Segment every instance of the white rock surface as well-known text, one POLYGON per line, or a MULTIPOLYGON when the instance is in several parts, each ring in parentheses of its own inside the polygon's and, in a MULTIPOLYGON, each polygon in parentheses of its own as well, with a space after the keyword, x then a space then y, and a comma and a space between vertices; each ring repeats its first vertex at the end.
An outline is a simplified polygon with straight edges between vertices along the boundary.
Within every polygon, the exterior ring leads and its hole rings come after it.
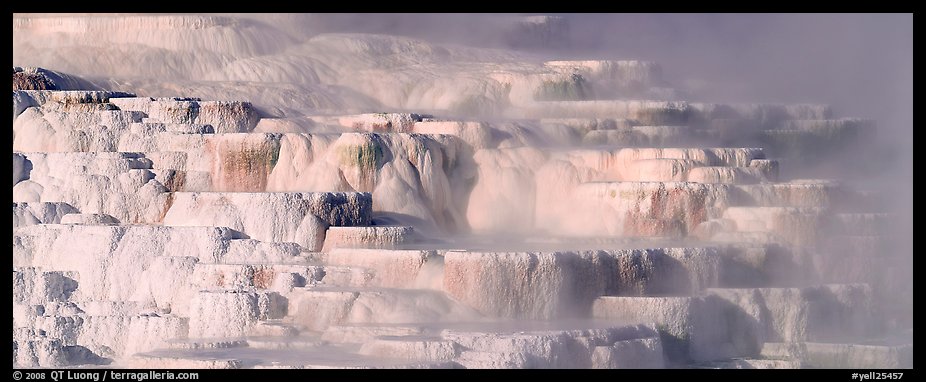
POLYGON ((99 104, 107 102, 110 98, 127 97, 135 96, 131 93, 102 91, 90 91, 86 90, 78 91, 59 91, 37 90, 13 90, 13 122, 24 111, 31 107, 40 107, 46 104, 58 104, 51 107, 60 109, 69 107, 90 109, 94 107, 88 104, 99 104))
POLYGON ((13 299, 14 303, 25 304, 41 304, 45 302, 54 302, 69 301, 72 295, 79 285, 74 279, 75 274, 69 272, 51 271, 43 271, 39 269, 30 267, 13 270, 13 299))
POLYGON ((37 319, 36 327, 40 328, 50 336, 61 338, 63 343, 69 345, 79 345, 85 347, 93 353, 107 357, 120 357, 142 351, 148 351, 164 346, 167 340, 186 337, 187 328, 187 319, 171 316, 144 315, 136 316, 91 316, 77 315, 68 317, 53 316, 37 319))
POLYGON ((108 214, 123 223, 159 223, 169 207, 169 196, 165 187, 158 181, 150 170, 151 162, 139 154, 121 153, 23 153, 31 168, 28 179, 19 182, 13 188, 13 202, 65 202, 85 214, 108 214))
POLYGON ((832 205, 834 196, 838 196, 839 186, 823 181, 816 181, 802 182, 793 181, 786 183, 735 186, 739 192, 738 197, 743 199, 739 203, 746 205, 773 207, 828 207, 832 205))
POLYGON ((797 369, 801 368, 801 363, 793 361, 787 360, 761 359, 731 359, 733 360, 711 363, 710 368, 729 369, 797 369))
POLYGON ((372 202, 370 194, 364 193, 173 193, 171 207, 163 219, 166 226, 209 226, 228 227, 253 239, 265 241, 297 243, 307 250, 319 250, 323 246, 325 231, 330 225, 341 226, 366 225, 370 223, 372 202))
POLYGON ((870 306, 871 302, 871 291, 869 286, 858 284, 830 284, 815 287, 795 288, 727 289, 710 289, 710 293, 738 305, 763 328, 764 341, 775 342, 793 342, 826 340, 830 341, 855 337, 860 338, 872 332, 872 326, 870 306))
POLYGON ((79 212, 75 208, 66 203, 58 202, 19 203, 13 202, 13 228, 39 224, 57 224, 61 222, 64 217, 79 212))
POLYGON ((148 121, 173 124, 201 124, 214 126, 216 133, 230 133, 249 132, 258 124, 259 116, 249 102, 203 101, 195 100, 160 98, 114 98, 109 101, 121 110, 142 112, 147 116, 148 121))
POLYGON ((337 136, 322 134, 187 134, 159 133, 153 142, 127 146, 122 149, 159 151, 161 160, 150 154, 156 168, 179 171, 180 181, 169 182, 165 176, 164 184, 178 183, 172 190, 193 191, 298 192, 360 191, 373 193, 373 210, 401 217, 426 229, 439 228, 450 231, 465 229, 464 210, 466 193, 474 173, 473 162, 464 156, 462 142, 455 137, 444 135, 374 134, 344 134, 337 136), (166 156, 165 152, 186 154, 184 159, 166 156), (194 184, 194 175, 206 179, 194 184))
POLYGON ((355 290, 325 287, 317 288, 294 289, 289 298, 289 313, 297 323, 311 330, 323 330, 333 325, 378 323, 385 324, 421 324, 431 322, 464 322, 478 319, 480 315, 471 309, 436 291, 399 289, 383 289, 379 288, 355 290))
POLYGON ((858 367, 885 368, 913 368, 913 345, 887 346, 881 346, 852 344, 806 343, 806 361, 811 367, 822 368, 854 368, 858 367))
POLYGON ((269 265, 228 264, 197 264, 193 273, 194 284, 202 289, 211 289, 222 288, 240 290, 247 290, 254 288, 278 291, 282 293, 288 292, 296 287, 304 287, 314 285, 321 281, 325 274, 324 268, 317 266, 284 265, 280 264, 269 265))
POLYGON ((117 225, 120 223, 114 217, 104 214, 88 214, 70 213, 63 216, 60 220, 60 224, 72 224, 95 225, 117 225))
POLYGON ((619 341, 610 346, 599 346, 595 348, 592 357, 592 368, 601 369, 659 369, 664 368, 664 357, 660 339, 658 337, 642 339, 619 341))
POLYGON ((340 248, 331 250, 325 259, 326 264, 338 266, 360 267, 369 270, 373 273, 372 277, 366 285, 370 286, 392 288, 417 288, 428 287, 431 278, 439 279, 443 258, 434 251, 414 250, 392 250, 340 248))
POLYGON ((724 167, 712 166, 710 167, 700 167, 692 169, 688 174, 687 180, 691 182, 708 183, 739 184, 752 184, 761 182, 766 180, 765 175, 759 168, 747 167, 724 167))
MULTIPOLYGON (((14 138, 13 145, 14 150, 29 152, 72 152, 95 151, 116 151, 121 134, 133 123, 141 122, 145 114, 138 112, 118 110, 58 111, 47 104, 40 108, 28 108, 17 117, 13 125, 14 138)), ((85 104, 105 106, 109 104, 85 104)))
POLYGON ((801 245, 812 245, 819 236, 818 231, 821 227, 821 216, 823 212, 820 208, 806 207, 802 208, 792 207, 729 207, 723 213, 723 219, 730 221, 738 232, 759 232, 773 234, 780 241, 801 245))
POLYGON ((464 352, 462 356, 465 366, 469 368, 499 367, 503 365, 526 368, 589 368, 607 362, 613 364, 624 365, 632 360, 643 360, 654 366, 662 363, 662 351, 656 351, 659 347, 659 338, 653 326, 645 325, 619 325, 601 326, 590 329, 560 329, 552 328, 544 329, 542 324, 538 329, 513 332, 496 330, 486 333, 450 329, 443 331, 442 336, 455 342, 475 353, 464 352), (612 353, 607 355, 600 354, 599 347, 609 347, 612 353))
POLYGON ((58 339, 42 339, 23 341, 13 341, 13 360, 14 364, 24 367, 59 367, 68 365, 65 352, 61 343, 58 339))
POLYGON ((442 340, 438 338, 428 338, 380 337, 363 345, 359 351, 360 354, 388 358, 402 358, 412 360, 435 361, 448 361, 453 359, 459 354, 462 349, 459 345, 452 341, 442 340))
POLYGON ((14 236, 13 264, 20 267, 38 267, 46 271, 76 272, 75 279, 79 285, 72 298, 92 300, 129 301, 152 303, 161 308, 181 313, 188 304, 192 286, 190 277, 197 261, 212 262, 222 258, 228 246, 228 240, 235 238, 236 233, 226 228, 198 227, 118 226, 54 225, 38 225, 20 228, 14 236))
POLYGON ((29 163, 27 167, 27 162, 25 158, 22 154, 13 152, 13 164, 12 168, 13 174, 13 187, 20 181, 28 178, 28 172, 31 171, 31 163, 29 163))
POLYGON ((228 242, 227 252, 219 259, 215 262, 221 263, 238 264, 285 264, 298 263, 305 258, 300 257, 301 253, 301 249, 299 245, 292 243, 273 243, 250 239, 236 239, 228 242))
POLYGON ((412 244, 416 242, 419 237, 411 226, 370 226, 368 227, 329 227, 326 233, 323 251, 329 251, 336 248, 393 248, 407 244, 412 244))
MULTIPOLYGON (((595 183, 584 183, 576 188, 574 200, 580 207, 579 211, 599 211, 594 221, 597 230, 586 230, 588 235, 672 236, 678 232, 685 233, 691 231, 701 222, 720 216, 722 212, 730 203, 729 189, 726 185, 683 182, 599 182, 595 183)), ((554 210, 546 218, 556 228, 557 217, 566 211, 554 210)), ((573 233, 579 228, 572 224, 559 227, 573 233)))
POLYGON ((666 349, 666 354, 678 361, 692 360, 700 362, 738 357, 758 356, 763 338, 761 328, 747 319, 747 314, 739 311, 739 307, 731 305, 713 296, 701 297, 615 297, 608 296, 597 298, 591 311, 594 317, 612 319, 628 322, 655 323, 663 335, 662 347, 666 349))
POLYGON ((259 320, 278 319, 284 317, 287 312, 287 301, 278 294, 273 292, 251 292, 236 290, 204 290, 196 294, 192 301, 190 309, 190 322, 189 337, 195 338, 240 337, 246 335, 259 320))

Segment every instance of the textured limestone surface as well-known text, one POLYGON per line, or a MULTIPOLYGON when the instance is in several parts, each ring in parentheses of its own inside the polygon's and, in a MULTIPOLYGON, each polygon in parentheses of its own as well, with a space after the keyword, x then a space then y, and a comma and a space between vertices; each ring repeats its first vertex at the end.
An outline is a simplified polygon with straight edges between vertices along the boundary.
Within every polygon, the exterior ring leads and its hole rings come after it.
MULTIPOLYGON (((895 190, 844 174, 876 175, 879 154, 872 144, 878 125, 819 104, 716 103, 696 92, 657 62, 564 56, 553 49, 570 41, 568 17, 500 15, 480 28, 510 49, 441 42, 401 35, 357 33, 339 15, 13 14, 13 303, 13 368, 545 368, 912 368, 912 252, 903 245, 903 211, 892 209, 895 190)), ((421 15, 408 15, 407 26, 418 28, 421 15)))

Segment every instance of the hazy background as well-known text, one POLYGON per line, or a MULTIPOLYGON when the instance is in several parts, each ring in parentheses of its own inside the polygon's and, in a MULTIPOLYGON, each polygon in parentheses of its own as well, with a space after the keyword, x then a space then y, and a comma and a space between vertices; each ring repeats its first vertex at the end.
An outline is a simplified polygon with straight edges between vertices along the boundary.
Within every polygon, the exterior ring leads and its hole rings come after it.
MULTIPOLYGON (((853 158, 846 158, 845 168, 870 166, 864 173, 873 176, 857 181, 864 187, 887 191, 892 197, 893 207, 904 216, 903 237, 912 238, 913 56, 913 14, 559 14, 567 20, 566 39, 542 46, 517 46, 513 47, 547 57, 634 59, 656 61, 662 65, 664 78, 677 87, 690 89, 694 100, 725 102, 821 103, 832 105, 835 118, 854 117, 875 119, 878 125, 877 157, 872 160, 880 163, 853 163, 853 158)), ((513 48, 506 36, 512 15, 458 14, 335 14, 311 16, 312 25, 319 30, 398 34, 442 42, 508 49, 513 48)))
MULTIPOLYGON (((913 20, 911 14, 561 14, 568 22, 567 41, 554 43, 553 48, 535 47, 517 47, 524 50, 577 58, 594 57, 658 61, 663 66, 666 79, 678 85, 697 85, 697 94, 714 101, 753 102, 793 102, 826 103, 834 106, 837 115, 877 119, 882 127, 909 136, 912 130, 913 20)), ((312 29, 319 30, 396 34, 417 37, 436 42, 451 42, 488 47, 507 48, 502 24, 512 15, 452 14, 334 14, 311 17, 312 29)))

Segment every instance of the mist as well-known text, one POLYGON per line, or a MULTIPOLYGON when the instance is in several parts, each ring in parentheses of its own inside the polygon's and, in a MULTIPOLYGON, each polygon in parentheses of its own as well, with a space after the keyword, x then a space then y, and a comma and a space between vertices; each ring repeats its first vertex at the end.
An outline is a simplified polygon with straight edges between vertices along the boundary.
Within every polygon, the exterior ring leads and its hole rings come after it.
POLYGON ((14 366, 216 367, 525 368, 912 368, 912 14, 269 14, 13 14, 14 366), (76 316, 93 323, 127 317, 104 335, 95 324, 58 328, 51 320, 76 316), (136 333, 129 342, 111 334, 136 333))

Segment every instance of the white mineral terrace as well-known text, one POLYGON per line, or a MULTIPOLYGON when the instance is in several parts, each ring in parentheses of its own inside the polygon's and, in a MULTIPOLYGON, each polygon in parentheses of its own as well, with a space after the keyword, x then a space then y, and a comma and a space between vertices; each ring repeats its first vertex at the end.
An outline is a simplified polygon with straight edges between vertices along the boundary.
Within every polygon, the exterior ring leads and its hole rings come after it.
MULTIPOLYGON (((883 195, 857 189, 823 170, 798 180, 791 171, 809 165, 853 166, 866 160, 865 143, 877 128, 874 121, 837 114, 826 105, 688 102, 665 80, 659 63, 629 60, 544 60, 514 51, 438 43, 392 35, 305 32, 298 16, 13 16, 13 367, 281 368, 912 368, 912 255, 896 248, 896 215, 883 208, 883 195)), ((496 25, 522 44, 560 32, 564 20, 554 17, 511 18, 496 25)))

